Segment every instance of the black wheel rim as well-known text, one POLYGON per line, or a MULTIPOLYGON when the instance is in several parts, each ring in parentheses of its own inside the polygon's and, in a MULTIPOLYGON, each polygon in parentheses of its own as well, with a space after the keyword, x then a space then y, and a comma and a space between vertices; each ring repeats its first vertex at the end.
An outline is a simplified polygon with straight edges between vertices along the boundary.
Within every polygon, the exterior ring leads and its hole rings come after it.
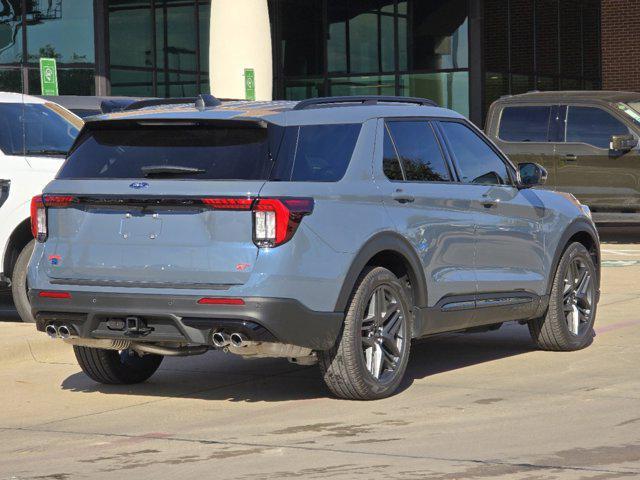
POLYGON ((361 333, 362 347, 362 353, 365 366, 373 378, 383 384, 394 376, 401 362, 406 340, 406 313, 403 306, 389 285, 381 285, 376 288, 371 295, 364 310, 361 333))
POLYGON ((579 258, 573 258, 569 264, 564 278, 563 287, 563 312, 568 329, 571 334, 577 336, 582 336, 590 327, 593 314, 593 310, 595 293, 595 285, 592 274, 584 260, 579 258))

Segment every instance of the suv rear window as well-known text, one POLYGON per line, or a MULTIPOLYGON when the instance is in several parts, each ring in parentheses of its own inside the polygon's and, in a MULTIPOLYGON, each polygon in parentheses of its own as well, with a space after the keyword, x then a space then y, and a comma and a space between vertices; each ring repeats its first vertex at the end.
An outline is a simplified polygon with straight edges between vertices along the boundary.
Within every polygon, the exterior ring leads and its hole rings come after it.
POLYGON ((502 112, 499 133, 499 138, 504 141, 521 142, 547 142, 551 110, 551 106, 521 106, 517 107, 505 107, 502 112))
POLYGON ((84 131, 58 175, 59 179, 128 179, 150 177, 163 178, 217 180, 337 181, 342 177, 349 163, 361 125, 325 125, 281 127, 270 124, 265 128, 253 122, 223 121, 200 124, 141 124, 134 122, 97 122, 84 131))

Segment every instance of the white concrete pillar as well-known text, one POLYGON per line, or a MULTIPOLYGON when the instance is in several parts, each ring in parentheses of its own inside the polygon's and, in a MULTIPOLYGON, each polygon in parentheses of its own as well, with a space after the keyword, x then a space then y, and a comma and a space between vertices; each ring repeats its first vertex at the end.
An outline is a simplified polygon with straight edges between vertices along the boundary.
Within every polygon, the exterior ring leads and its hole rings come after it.
POLYGON ((271 36, 267 0, 212 0, 211 6, 209 64, 211 92, 215 97, 245 99, 245 83, 244 74, 246 67, 255 71, 255 100, 271 100, 273 84, 271 36))

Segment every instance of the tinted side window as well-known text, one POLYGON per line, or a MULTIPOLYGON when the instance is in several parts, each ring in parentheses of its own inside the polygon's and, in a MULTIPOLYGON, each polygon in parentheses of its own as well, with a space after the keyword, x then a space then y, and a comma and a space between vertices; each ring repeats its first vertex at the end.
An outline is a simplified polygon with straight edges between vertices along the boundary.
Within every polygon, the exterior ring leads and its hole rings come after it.
POLYGON ((287 127, 283 142, 278 155, 277 164, 271 177, 272 180, 289 181, 335 182, 342 178, 351 160, 361 128, 361 124, 333 124, 329 125, 318 125, 287 127))
POLYGON ((384 131, 383 164, 383 170, 386 176, 391 180, 402 181, 404 178, 399 159, 394 145, 389 133, 387 126, 385 125, 384 131))
POLYGON ((602 109, 593 107, 587 107, 569 106, 567 111, 566 142, 583 142, 601 148, 609 149, 611 136, 629 134, 629 130, 624 124, 602 109))
POLYGON ((405 175, 407 181, 449 181, 451 177, 441 150, 431 125, 425 121, 392 121, 387 124, 402 164, 405 175))
POLYGON ((551 110, 550 106, 521 106, 517 107, 506 107, 502 112, 499 131, 499 138, 506 141, 521 142, 547 142, 551 110))
POLYGON ((466 183, 489 184, 511 184, 507 168, 504 162, 477 134, 464 124, 455 122, 442 122, 441 125, 445 133, 451 150, 457 161, 462 181, 466 183))

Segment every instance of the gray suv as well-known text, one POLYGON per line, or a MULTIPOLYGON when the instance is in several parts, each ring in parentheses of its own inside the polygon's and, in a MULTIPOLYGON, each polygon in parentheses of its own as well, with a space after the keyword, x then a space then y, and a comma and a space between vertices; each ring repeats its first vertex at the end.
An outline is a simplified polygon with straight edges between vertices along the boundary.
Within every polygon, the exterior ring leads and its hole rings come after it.
POLYGON ((390 395, 400 386, 407 366, 412 339, 447 332, 490 330, 512 320, 528 326, 535 344, 542 349, 567 351, 583 348, 591 342, 599 292, 599 240, 588 210, 571 195, 530 188, 543 183, 547 172, 533 162, 514 166, 479 130, 457 113, 434 106, 429 100, 397 97, 335 97, 292 102, 224 102, 203 94, 194 104, 154 105, 157 101, 132 104, 126 111, 92 119, 85 125, 60 172, 32 204, 32 229, 37 241, 29 269, 30 298, 38 329, 72 344, 79 364, 88 376, 101 383, 138 383, 152 376, 164 356, 194 355, 217 349, 247 357, 283 357, 300 364, 318 363, 326 384, 337 397, 372 400, 390 395))

